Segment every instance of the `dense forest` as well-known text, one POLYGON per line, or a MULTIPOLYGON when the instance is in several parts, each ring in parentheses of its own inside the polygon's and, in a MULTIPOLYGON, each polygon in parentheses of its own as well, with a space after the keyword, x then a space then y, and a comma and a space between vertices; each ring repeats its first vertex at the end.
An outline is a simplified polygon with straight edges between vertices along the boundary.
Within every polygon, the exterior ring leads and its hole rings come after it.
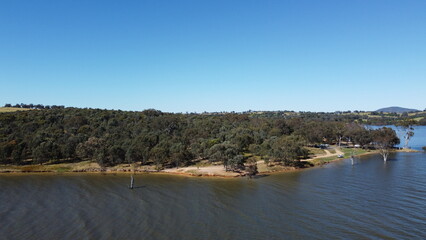
MULTIPOLYGON (((41 164, 53 161, 74 161, 93 160, 103 167, 113 166, 122 163, 139 163, 143 165, 154 165, 160 169, 165 167, 186 166, 197 160, 203 159, 222 164, 229 170, 235 170, 243 167, 249 156, 256 156, 269 162, 273 162, 288 166, 300 166, 300 159, 306 158, 309 153, 306 147, 324 144, 356 144, 366 148, 372 147, 371 143, 381 134, 381 130, 370 130, 349 118, 334 117, 324 118, 313 115, 309 117, 305 114, 288 118, 247 113, 195 114, 174 114, 151 109, 140 112, 56 107, 39 107, 35 110, 0 113, 0 163, 21 165, 26 164, 41 164)), ((395 139, 396 135, 394 131, 385 132, 395 139)))

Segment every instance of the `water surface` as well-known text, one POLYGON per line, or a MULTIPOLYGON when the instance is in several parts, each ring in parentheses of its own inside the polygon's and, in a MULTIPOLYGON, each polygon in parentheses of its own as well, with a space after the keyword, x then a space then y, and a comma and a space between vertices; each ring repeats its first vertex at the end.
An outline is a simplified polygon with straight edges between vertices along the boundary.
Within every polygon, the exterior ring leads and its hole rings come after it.
MULTIPOLYGON (((7 174, 0 175, 0 239, 302 239, 426 239, 426 153, 398 153, 390 156, 390 160, 386 163, 377 155, 358 158, 354 166, 347 159, 318 168, 272 175, 251 180, 241 178, 235 179, 221 179, 158 175, 136 175, 135 182, 137 187, 133 190, 127 189, 130 179, 128 175, 28 174, 21 175, 7 174)), ((416 146, 425 146, 424 136, 417 131, 412 143, 416 146)))

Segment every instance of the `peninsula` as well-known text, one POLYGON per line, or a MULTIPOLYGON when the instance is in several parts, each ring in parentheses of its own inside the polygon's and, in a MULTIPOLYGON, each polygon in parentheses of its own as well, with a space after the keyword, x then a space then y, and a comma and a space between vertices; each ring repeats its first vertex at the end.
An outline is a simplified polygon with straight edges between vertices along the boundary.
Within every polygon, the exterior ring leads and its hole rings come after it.
MULTIPOLYGON (((173 174, 184 174, 198 176, 242 176, 306 168, 359 154, 388 152, 400 141, 393 129, 383 128, 375 130, 364 128, 366 114, 341 112, 331 113, 261 112, 192 114, 166 113, 152 109, 139 112, 72 108, 66 108, 62 106, 38 106, 25 109, 29 111, 11 111, 19 106, 6 107, 0 114, 0 172, 159 172, 173 174), (365 118, 352 119, 357 114, 365 118)), ((413 124, 420 124, 425 113, 417 112, 415 116, 397 115, 390 118, 381 118, 396 123, 408 123, 407 130, 413 124)))

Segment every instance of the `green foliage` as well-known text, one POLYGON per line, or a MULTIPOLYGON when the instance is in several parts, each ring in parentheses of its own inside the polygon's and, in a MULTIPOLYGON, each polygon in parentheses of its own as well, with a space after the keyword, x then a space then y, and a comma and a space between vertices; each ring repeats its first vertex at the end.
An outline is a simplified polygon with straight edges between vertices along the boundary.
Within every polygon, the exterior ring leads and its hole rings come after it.
POLYGON ((274 158, 275 161, 281 162, 285 165, 290 166, 300 166, 300 158, 306 158, 310 152, 304 147, 304 142, 302 138, 298 136, 284 136, 282 137, 274 139, 270 151, 270 156, 274 158))
POLYGON ((400 141, 396 133, 393 129, 385 127, 374 130, 372 130, 372 138, 376 145, 380 148, 391 148, 396 145, 400 143, 400 141))
POLYGON ((233 171, 235 171, 244 170, 245 168, 244 164, 246 159, 247 158, 242 155, 237 155, 232 158, 228 160, 228 168, 233 171))
POLYGON ((227 171, 232 169, 231 165, 232 166, 238 165, 238 161, 240 161, 240 157, 236 157, 240 154, 239 153, 236 146, 227 142, 223 142, 225 143, 216 144, 209 149, 208 154, 210 160, 214 162, 221 162, 227 171))
POLYGON ((257 174, 258 174, 257 159, 255 157, 251 157, 246 161, 247 163, 246 168, 247 174, 250 178, 257 174))
POLYGON ((350 139, 355 143, 368 148, 372 140, 373 132, 356 123, 348 116, 344 122, 343 114, 309 113, 286 112, 267 115, 223 113, 219 114, 171 114, 151 109, 140 112, 131 112, 94 109, 82 109, 32 105, 39 110, 0 113, 0 163, 24 164, 69 161, 95 161, 103 167, 112 166, 122 163, 141 164, 152 164, 157 168, 186 166, 204 159, 222 164, 227 170, 238 171, 244 168, 249 153, 259 156, 267 162, 271 161, 285 165, 297 166, 302 158, 306 158, 308 151, 303 147, 326 143, 335 144, 341 141, 350 139))

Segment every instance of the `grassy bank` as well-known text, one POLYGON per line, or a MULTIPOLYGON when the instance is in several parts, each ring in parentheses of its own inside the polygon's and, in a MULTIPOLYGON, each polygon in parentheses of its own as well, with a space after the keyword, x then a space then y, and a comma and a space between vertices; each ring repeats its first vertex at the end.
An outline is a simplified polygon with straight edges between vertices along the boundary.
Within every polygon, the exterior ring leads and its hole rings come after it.
MULTIPOLYGON (((226 172, 221 164, 212 164, 207 161, 198 162, 197 164, 186 167, 174 168, 170 168, 159 171, 158 172, 155 166, 140 165, 140 163, 136 163, 135 165, 127 164, 121 164, 111 167, 101 168, 97 162, 87 160, 89 161, 73 162, 51 162, 43 164, 19 165, 0 165, 0 173, 85 173, 155 173, 159 173, 177 175, 199 176, 202 177, 234 177, 243 176, 243 173, 231 172, 226 172)), ((370 150, 347 148, 341 148, 340 151, 343 152, 344 156, 340 158, 336 155, 325 157, 315 158, 306 162, 305 167, 311 167, 323 165, 335 161, 350 158, 352 155, 359 156, 370 154, 376 154, 379 152, 370 150)), ((257 163, 259 174, 264 174, 284 172, 298 170, 294 167, 290 167, 272 163, 268 166, 259 156, 253 156, 258 160, 257 163)), ((403 149, 402 150, 398 150, 395 152, 419 152, 415 150, 403 149)), ((318 150, 317 154, 321 154, 322 152, 318 150)))
POLYGON ((7 107, 0 107, 0 113, 9 112, 25 111, 26 111, 33 110, 28 108, 23 108, 7 107))
POLYGON ((368 154, 377 153, 377 151, 365 150, 366 149, 356 148, 340 148, 340 149, 344 154, 344 156, 343 157, 333 156, 321 158, 318 158, 311 161, 311 162, 314 166, 321 165, 334 161, 342 159, 350 158, 353 154, 353 156, 358 156, 368 154))

